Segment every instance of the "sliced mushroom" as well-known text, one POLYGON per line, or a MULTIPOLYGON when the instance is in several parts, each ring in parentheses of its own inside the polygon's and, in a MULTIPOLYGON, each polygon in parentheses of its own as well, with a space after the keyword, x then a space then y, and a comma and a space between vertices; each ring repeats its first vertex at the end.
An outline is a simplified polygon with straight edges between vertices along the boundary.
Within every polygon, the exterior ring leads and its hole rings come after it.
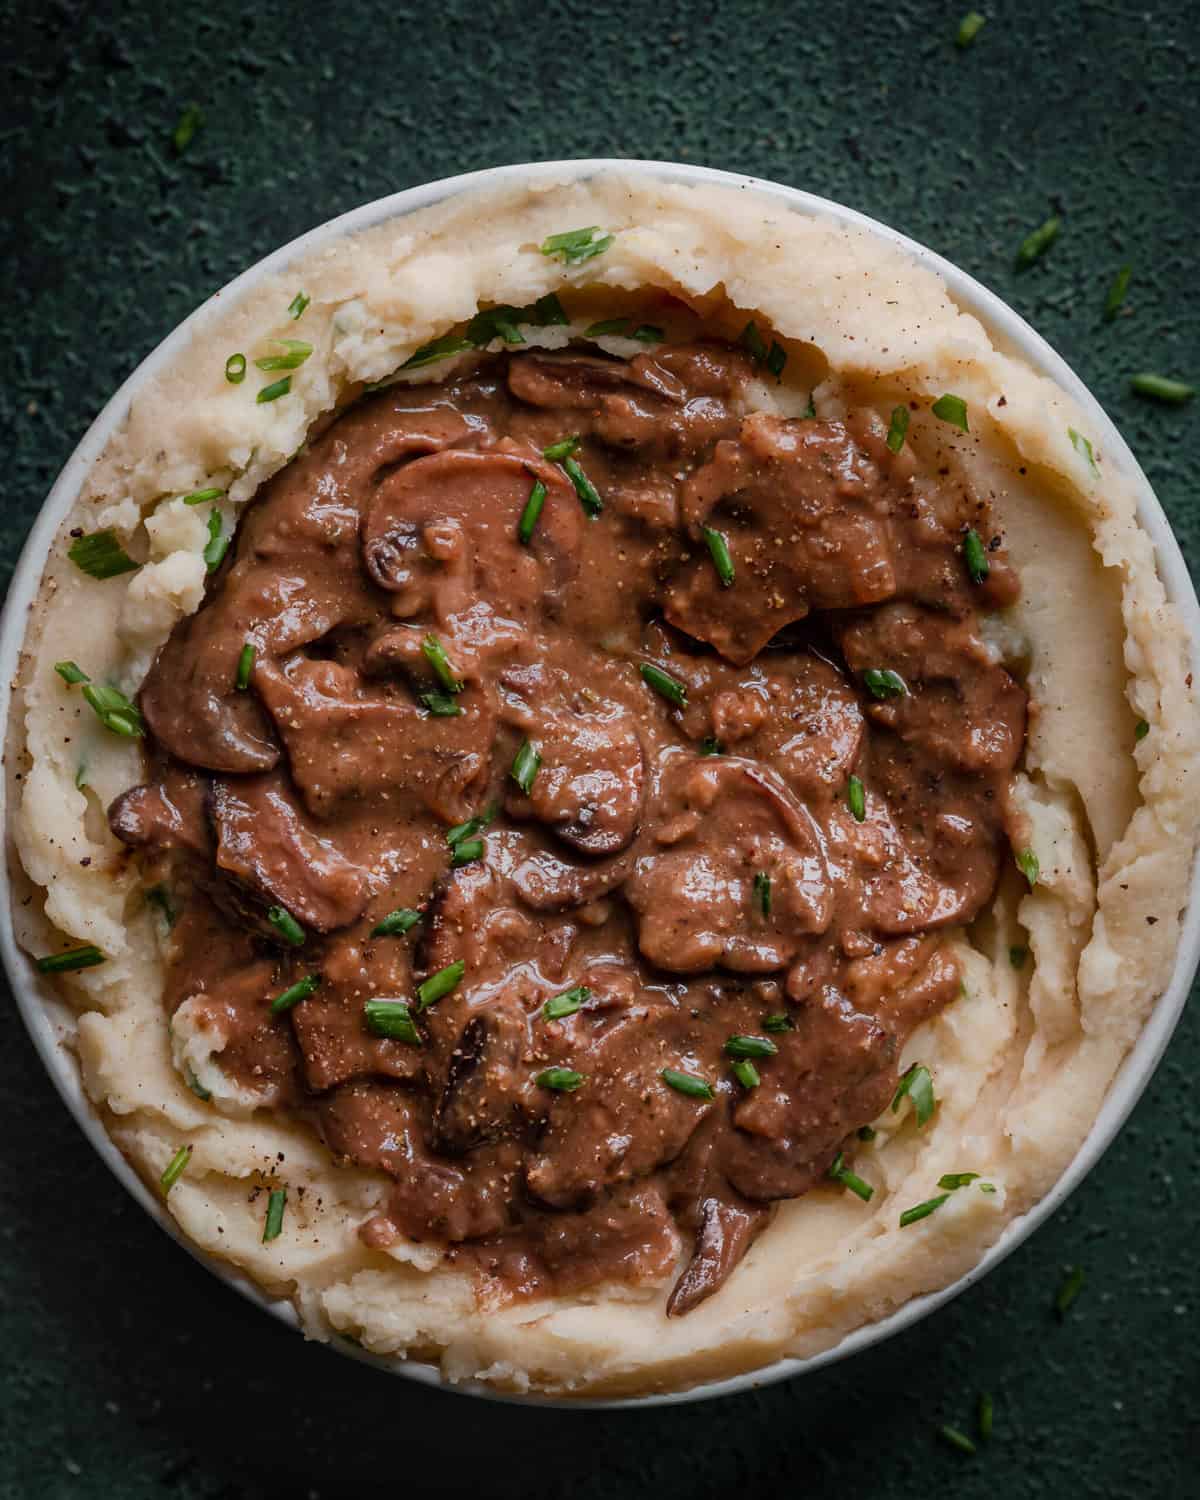
POLYGON ((528 1040, 526 1017, 517 1004, 494 1005, 472 1017, 462 1032, 448 1062, 446 1080, 433 1114, 432 1141, 437 1150, 460 1155, 513 1130, 519 1121, 521 1101, 529 1086, 529 1068, 522 1066, 528 1040))
POLYGON ((716 1195, 703 1198, 699 1208, 700 1224, 692 1256, 669 1296, 666 1310, 668 1316, 679 1317, 685 1315, 721 1288, 755 1239, 769 1221, 769 1212, 761 1207, 738 1203, 716 1195))

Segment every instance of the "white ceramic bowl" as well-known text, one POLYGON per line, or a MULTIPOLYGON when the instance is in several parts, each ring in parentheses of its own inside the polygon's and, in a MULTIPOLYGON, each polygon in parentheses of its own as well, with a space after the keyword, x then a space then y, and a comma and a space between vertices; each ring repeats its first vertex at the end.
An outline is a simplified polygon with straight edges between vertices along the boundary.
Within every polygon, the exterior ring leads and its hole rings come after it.
MULTIPOLYGON (((581 178, 603 169, 688 183, 709 183, 753 189, 804 213, 825 215, 879 235, 943 277, 955 302, 978 318, 996 341, 1058 384, 1085 410, 1108 460, 1124 472, 1137 490, 1139 521, 1154 543, 1159 573, 1192 638, 1194 663, 1200 672, 1200 608, 1181 553, 1162 508, 1126 444, 1097 401, 1054 350, 1007 305, 956 266, 882 224, 820 197, 781 185, 696 166, 642 161, 589 160, 515 165, 476 172, 409 189, 365 205, 294 240, 242 274, 179 325, 129 377, 94 421, 55 483, 31 531, 14 574, 0 625, 0 714, 6 723, 28 612, 38 590, 45 557, 88 472, 143 387, 181 352, 190 336, 265 277, 337 239, 465 191, 551 172, 581 178)), ((1200 886, 1195 868, 1172 978, 1118 1073, 1085 1142, 1052 1190, 1025 1214, 1010 1223, 999 1240, 967 1274, 946 1288, 914 1299, 887 1318, 855 1330, 834 1347, 807 1359, 784 1359, 754 1372, 680 1392, 617 1400, 557 1400, 506 1396, 481 1384, 466 1382, 447 1388, 492 1399, 577 1407, 666 1405, 746 1390, 816 1369, 881 1342, 914 1324, 972 1285, 1007 1256, 1063 1203, 1105 1152, 1143 1092, 1172 1035, 1200 960, 1200 886)), ((150 1216, 215 1274, 260 1307, 297 1330, 300 1322, 290 1302, 274 1299, 234 1269, 203 1254, 183 1238, 160 1199, 147 1188, 110 1139, 82 1089, 77 1065, 67 1043, 74 1016, 15 944, 8 863, 0 863, 0 950, 18 1007, 45 1066, 67 1106, 104 1163, 150 1216)), ((339 1341, 337 1349, 374 1366, 435 1386, 442 1382, 435 1366, 376 1358, 339 1341)), ((0 780, 0 814, 7 829, 4 783, 0 780)))

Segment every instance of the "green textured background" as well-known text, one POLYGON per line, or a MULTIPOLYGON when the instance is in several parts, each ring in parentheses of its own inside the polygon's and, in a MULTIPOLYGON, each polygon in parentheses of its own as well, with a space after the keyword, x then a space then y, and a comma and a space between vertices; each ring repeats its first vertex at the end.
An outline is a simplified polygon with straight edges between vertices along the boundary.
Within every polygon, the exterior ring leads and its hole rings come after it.
MULTIPOLYGON (((3 418, 8 474, 0 516, 1 583, 53 478, 110 392, 178 320, 237 271, 296 234, 363 201, 432 178, 507 161, 598 155, 674 158, 754 173, 831 196, 904 230, 979 276, 1040 329, 1098 394, 1134 447, 1189 552, 1199 532, 1197 409, 1152 407, 1127 394, 1126 375, 1141 368, 1200 378, 1195 242, 1200 171, 1196 4, 998 4, 970 51, 952 46, 962 4, 589 3, 291 4, 250 12, 237 3, 86 5, 0 2, 3 418), (1043 264, 1017 275, 1012 260, 1021 236, 1054 210, 1064 233, 1043 264), (1107 325, 1099 316, 1108 279, 1123 261, 1135 268, 1126 315, 1107 325), (168 138, 183 105, 194 100, 207 123, 178 159, 168 138)), ((0 1008, 0 1495, 16 1497, 321 1497, 435 1493, 511 1497, 691 1497, 768 1489, 793 1496, 1170 1497, 1200 1494, 1196 1282, 1198 1144, 1193 1122, 1200 1030, 1193 1010, 1121 1138, 1070 1204, 984 1283, 900 1339, 819 1374, 713 1404, 628 1414, 521 1411, 422 1390, 305 1345, 222 1287, 147 1221, 93 1156, 47 1083, 10 1002, 0 1008), (996 1398, 995 1438, 973 1459, 941 1446, 936 1424, 970 1425, 980 1390, 996 1398), (1060 1325, 1050 1306, 1066 1263, 1086 1268, 1086 1290, 1060 1325)))

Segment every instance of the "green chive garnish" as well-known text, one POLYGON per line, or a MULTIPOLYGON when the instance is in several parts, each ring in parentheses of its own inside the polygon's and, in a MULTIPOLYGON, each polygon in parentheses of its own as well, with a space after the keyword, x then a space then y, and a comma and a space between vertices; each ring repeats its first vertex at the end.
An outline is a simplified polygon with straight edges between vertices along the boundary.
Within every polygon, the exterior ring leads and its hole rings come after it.
POLYGON ((958 1429, 948 1425, 941 1425, 938 1430, 940 1437, 950 1446, 969 1455, 974 1455, 977 1451, 975 1443, 966 1435, 958 1429))
POLYGON ((497 810, 494 804, 462 824, 453 826, 446 834, 446 842, 452 850, 465 840, 472 839, 492 822, 497 810))
POLYGON ((302 289, 294 297, 287 310, 293 320, 298 320, 310 304, 311 299, 302 289))
POLYGON ((457 960, 438 971, 423 982, 417 989, 418 1011, 427 1009, 451 992, 457 985, 465 973, 465 961, 457 960))
POLYGON ((160 1186, 163 1193, 167 1195, 182 1175, 188 1164, 192 1153, 192 1147, 188 1145, 179 1149, 163 1173, 160 1179, 160 1186))
POLYGON ((478 312, 468 325, 466 336, 473 346, 483 348, 499 337, 506 345, 520 345, 526 342, 517 325, 518 321, 530 321, 526 310, 509 305, 500 305, 489 309, 478 312))
POLYGON ((768 1038, 751 1035, 736 1034, 729 1037, 724 1045, 725 1054, 732 1057, 751 1058, 763 1058, 776 1055, 779 1046, 768 1038))
POLYGON ((667 701, 681 709, 687 707, 687 693, 685 685, 665 671, 650 663, 642 663, 639 667, 640 675, 645 683, 667 701))
POLYGON ((979 31, 985 25, 986 17, 975 11, 970 11, 964 15, 959 24, 955 39, 956 47, 964 49, 971 45, 979 31))
POLYGON ((862 1201, 867 1202, 873 1197, 874 1188, 844 1165, 844 1154, 839 1152, 828 1170, 827 1177, 856 1194, 862 1201))
POLYGON ((117 689, 110 686, 87 683, 81 689, 82 695, 108 730, 125 738, 140 738, 144 733, 144 725, 137 707, 117 689))
POLYGON ((157 906, 165 919, 168 929, 173 928, 178 917, 178 913, 169 888, 165 883, 158 883, 144 891, 145 900, 150 904, 157 906))
POLYGON ((536 1076, 536 1083, 542 1087, 561 1092, 574 1092, 585 1082, 585 1075, 570 1069, 559 1067, 555 1067, 543 1071, 536 1076))
POLYGON ((1063 1318, 1078 1296, 1083 1286, 1085 1278, 1082 1268, 1076 1266, 1068 1268, 1056 1297, 1054 1306, 1059 1319, 1063 1318))
POLYGON ((235 688, 240 691, 247 690, 254 665, 256 653, 256 648, 252 643, 246 642, 239 655, 235 679, 235 688))
POLYGON ((1131 389, 1138 394, 1172 404, 1181 404, 1191 399, 1195 393, 1195 388, 1189 384, 1152 373, 1138 373, 1130 378, 1131 389))
POLYGON ((626 318, 614 318, 593 323, 584 332, 584 337, 621 336, 629 336, 630 320, 626 318))
POLYGON ((975 584, 981 583, 987 579, 990 569, 986 549, 978 533, 972 528, 965 533, 963 540, 963 554, 969 576, 975 584))
POLYGON ((484 841, 480 839, 470 839, 461 841, 452 847, 451 868, 457 868, 476 861, 482 859, 485 849, 484 841))
POLYGON ((371 937, 404 935, 422 920, 421 912, 403 907, 390 913, 380 920, 371 930, 371 937))
POLYGON ((138 569, 140 565, 129 556, 119 541, 113 528, 106 529, 82 536, 74 541, 68 551, 68 557, 80 570, 94 578, 102 580, 138 569))
POLYGON ((212 487, 191 492, 183 497, 183 503, 190 505, 197 505, 217 500, 224 496, 225 491, 219 488, 212 487))
POLYGON ((712 1087, 704 1078, 694 1074, 670 1068, 666 1068, 660 1071, 660 1076, 667 1085, 678 1092, 692 1098, 711 1100, 714 1096, 712 1087))
POLYGON ((980 1174, 973 1172, 962 1172, 958 1173, 945 1174, 939 1178, 938 1186, 949 1191, 954 1191, 979 1179, 980 1174))
POLYGON ((1011 966, 1016 969, 1022 968, 1028 955, 1028 951, 1026 947, 1021 945, 1014 945, 1009 947, 1009 957, 1011 966))
POLYGON ((457 335, 446 335, 420 347, 399 367, 403 370, 420 368, 472 348, 472 342, 467 338, 457 335))
POLYGON ((1104 315, 1106 320, 1112 320, 1117 314, 1125 300, 1131 275, 1131 267, 1127 265, 1120 268, 1116 274, 1106 296, 1104 308, 1104 315))
POLYGON ((766 918, 771 917, 772 907, 772 883, 771 876, 764 872, 757 872, 754 877, 753 885, 754 897, 762 915, 766 918))
POLYGON ((579 264, 604 252, 613 242, 613 234, 599 234, 599 226, 589 226, 546 237, 540 248, 544 256, 559 256, 565 265, 579 264))
POLYGON ((985 1440, 990 1440, 993 1432, 994 1406, 992 1397, 987 1393, 981 1393, 978 1404, 978 1425, 980 1437, 985 1440))
POLYGON ((185 1080, 188 1087, 202 1102, 211 1101, 212 1093, 202 1085, 191 1068, 187 1067, 185 1071, 185 1080))
POLYGON ((1094 476, 1099 476, 1099 468, 1095 458, 1093 447, 1089 439, 1078 432, 1074 429, 1069 427, 1068 434, 1075 450, 1085 458, 1094 476))
POLYGON ((302 946, 306 940, 304 929, 286 908, 276 905, 268 910, 267 919, 282 939, 290 946, 302 946))
POLYGON ((768 350, 755 321, 751 320, 743 330, 739 338, 739 342, 747 351, 756 363, 762 364, 766 361, 768 350))
POLYGON ((510 771, 510 776, 524 794, 528 796, 541 764, 542 757, 536 747, 526 738, 520 746, 514 758, 510 771))
POLYGON ((855 820, 860 823, 864 821, 866 816, 865 791, 864 784, 858 776, 851 775, 848 782, 847 793, 847 803, 850 811, 855 820))
POLYGON ((704 757, 723 754, 724 748, 720 740, 713 736, 706 736, 700 743, 699 754, 704 757))
POLYGON ((576 436, 570 436, 556 442, 543 449, 543 457, 550 461, 560 463, 577 451, 580 445, 580 438, 576 436))
POLYGON ((728 588, 735 582, 735 569, 726 540, 722 533, 705 525, 701 530, 722 585, 728 588))
POLYGON ((579 1011, 591 996, 590 988, 586 986, 578 986, 548 1000, 544 1005, 542 1012, 545 1020, 550 1021, 562 1019, 579 1011))
POLYGON ((1020 245, 1017 255, 1017 268, 1026 268, 1043 255, 1058 236, 1062 224, 1058 217, 1052 217, 1029 233, 1020 245))
POLYGON ((83 790, 87 785, 87 767, 85 762, 81 762, 77 769, 74 781, 77 790, 83 790))
POLYGON ((317 974, 309 974, 279 994, 271 1003, 270 1010, 272 1015, 278 1015, 288 1011, 301 1001, 312 995, 321 984, 321 976, 317 974))
POLYGON ((549 293, 538 299, 533 305, 522 310, 527 315, 527 320, 541 326, 563 326, 569 323, 569 319, 556 293, 549 293))
POLYGON ((815 405, 815 389, 810 392, 810 396, 808 404, 801 416, 806 419, 815 419, 817 415, 815 405))
POLYGON ((910 422, 910 412, 906 406, 901 405, 894 408, 892 414, 886 441, 889 450, 895 453, 899 453, 903 447, 910 422))
POLYGON ((287 1195, 284 1188, 270 1190, 267 1211, 262 1238, 262 1243, 269 1243, 281 1234, 287 1195))
POLYGON ((892 669, 866 669, 863 674, 864 685, 875 699, 884 700, 907 695, 908 691, 907 685, 902 677, 892 669))
POLYGON ((872 1143, 877 1137, 877 1131, 871 1125, 864 1125, 857 1130, 856 1134, 858 1139, 865 1143, 872 1143))
POLYGON ((100 949, 91 943, 39 958, 35 961, 35 966, 40 973, 65 973, 95 966, 106 961, 106 957, 100 949))
POLYGON ((899 1227, 905 1227, 929 1216, 944 1204, 951 1195, 947 1192, 917 1205, 902 1212, 899 1219, 899 1227))
POLYGON ((1036 886, 1040 873, 1040 864, 1036 854, 1030 847, 1016 853, 1016 864, 1026 879, 1031 890, 1036 886))
POLYGON ((225 366, 225 378, 230 383, 237 384, 242 382, 245 378, 247 367, 247 361, 244 353, 236 353, 228 357, 225 366))
POLYGON ((209 517, 208 524, 209 539, 203 551, 203 555, 207 570, 211 572, 216 570, 222 561, 228 548, 232 533, 223 533, 223 524, 220 512, 214 508, 209 517))
POLYGON ((924 1126, 934 1113, 936 1102, 931 1074, 923 1064, 913 1064, 900 1079, 891 1104, 891 1113, 897 1113, 904 1098, 909 1096, 913 1104, 918 1126, 924 1126))
POLYGON ((419 694, 419 702, 433 717, 449 717, 462 715, 465 711, 450 695, 436 691, 432 691, 419 694))
POLYGON ((750 1090, 761 1085, 761 1077, 753 1062, 748 1059, 742 1059, 733 1063, 731 1070, 734 1076, 744 1089, 750 1090))
POLYGON ((312 355, 312 345, 304 341, 287 339, 274 341, 289 350, 286 354, 260 357, 253 362, 259 370, 266 372, 283 369, 288 370, 298 368, 312 355))
POLYGON ((562 467, 570 478, 586 514, 594 520, 604 509, 602 499, 580 464, 574 457, 567 457, 563 462, 562 467))
POLYGON ((779 381, 787 362, 787 355, 781 344, 777 341, 773 341, 766 357, 765 364, 768 371, 779 381))
POLYGON ((663 329, 654 325, 644 324, 636 328, 631 335, 633 339, 646 343, 655 343, 664 341, 665 333, 663 329))
POLYGON ((518 527, 518 538, 522 544, 528 545, 541 514, 547 493, 545 485, 539 480, 535 480, 529 496, 521 514, 518 527))
POLYGON ((932 411, 935 416, 961 429, 964 433, 969 431, 967 413, 967 403, 961 398, 952 394, 945 394, 932 404, 932 411))
POLYGON ((375 999, 367 1001, 364 1007, 364 1015, 368 1029, 377 1036, 400 1041, 413 1045, 420 1045, 421 1038, 411 1014, 409 1005, 404 1001, 375 999))
POLYGON ((55 664, 54 671, 69 685, 76 685, 80 683, 86 683, 90 680, 74 661, 63 661, 55 664))
POLYGON ((260 404, 272 402, 289 393, 291 388, 291 377, 289 375, 257 391, 256 402, 260 404))
POLYGON ((787 1013, 774 1013, 764 1017, 761 1024, 764 1030, 771 1033, 780 1033, 789 1031, 794 1029, 794 1022, 787 1013))
POLYGON ((457 677, 455 670, 449 660, 443 646, 435 635, 427 634, 422 643, 422 651, 445 691, 451 694, 458 694, 464 689, 464 682, 457 677))
POLYGON ((202 111, 194 104, 189 104, 182 112, 172 134, 172 142, 176 153, 182 155, 203 123, 202 111))
POLYGON ((1135 740, 1139 741, 1145 738, 1150 732, 1150 724, 1144 719, 1139 719, 1135 725, 1135 740))

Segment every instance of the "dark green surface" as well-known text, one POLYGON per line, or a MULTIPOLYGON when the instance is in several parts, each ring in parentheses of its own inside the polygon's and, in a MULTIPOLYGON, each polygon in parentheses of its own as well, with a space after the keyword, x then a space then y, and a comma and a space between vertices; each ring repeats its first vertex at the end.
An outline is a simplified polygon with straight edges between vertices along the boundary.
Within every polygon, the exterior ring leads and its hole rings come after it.
MULTIPOLYGON (((4 169, 3 424, 9 459, 0 541, 5 576, 48 485, 111 390, 196 302, 263 253, 326 218, 398 187, 515 159, 603 155, 677 158, 755 173, 823 193, 896 225, 971 270, 1031 320, 1094 388, 1130 440, 1189 550, 1197 534, 1197 411, 1153 408, 1125 393, 1126 374, 1141 368, 1200 378, 1194 242, 1199 188, 1196 5, 1018 3, 997 7, 971 51, 954 51, 959 5, 580 4, 294 5, 248 15, 229 0, 195 6, 7 4, 0 6, 4 169), (1012 265, 1021 238, 1055 210, 1064 231, 1044 262, 1019 276, 1012 265), (1135 267, 1126 316, 1107 326, 1098 316, 1109 277, 1124 260, 1135 267), (183 158, 173 157, 168 134, 191 99, 207 120, 183 158)), ((984 1284, 892 1344, 815 1376, 713 1404, 634 1414, 524 1412, 427 1392, 306 1346, 220 1286, 145 1220, 92 1155, 49 1087, 11 1005, 0 1011, 0 1495, 44 1497, 467 1495, 595 1499, 649 1493, 664 1500, 729 1492, 886 1497, 1181 1496, 1200 1493, 1196 1338, 1197 1148, 1193 1117, 1200 1030, 1192 1014, 1119 1142, 1068 1206, 984 1284), (936 1424, 970 1425, 979 1390, 996 1397, 995 1439, 973 1459, 940 1446, 936 1424), (1088 1284, 1063 1325, 1049 1311, 1064 1263, 1085 1265, 1088 1284)))

